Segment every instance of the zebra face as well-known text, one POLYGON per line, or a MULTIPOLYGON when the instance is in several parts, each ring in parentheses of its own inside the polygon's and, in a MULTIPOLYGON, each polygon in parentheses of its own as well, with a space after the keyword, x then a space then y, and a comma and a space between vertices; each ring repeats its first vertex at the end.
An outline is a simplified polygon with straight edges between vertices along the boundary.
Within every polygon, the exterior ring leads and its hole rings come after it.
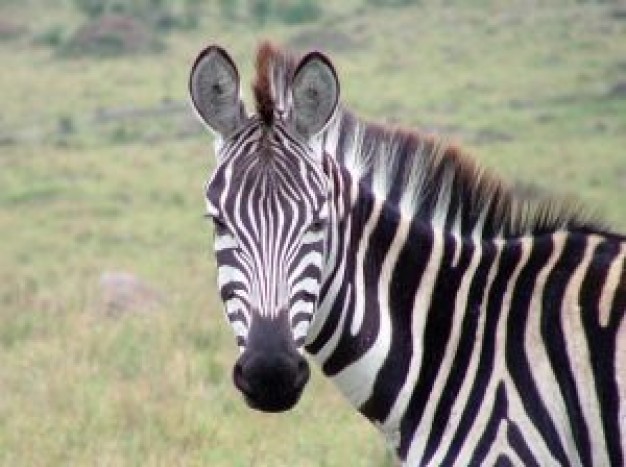
POLYGON ((329 188, 321 154, 310 141, 332 116, 336 105, 336 94, 329 106, 327 99, 329 73, 336 77, 326 61, 317 54, 305 57, 294 74, 294 93, 290 112, 273 113, 271 119, 263 115, 268 109, 259 109, 259 116, 247 117, 238 96, 238 74, 231 59, 220 49, 211 47, 200 55, 191 74, 191 95, 198 114, 217 134, 217 166, 206 187, 207 214, 214 222, 214 245, 218 271, 218 286, 227 317, 235 333, 240 354, 233 371, 233 381, 251 407, 265 411, 284 411, 296 404, 309 378, 309 368, 302 351, 320 290, 329 210, 329 188), (302 83, 306 90, 298 89, 295 83, 302 83), (326 117, 317 115, 322 110, 326 117))

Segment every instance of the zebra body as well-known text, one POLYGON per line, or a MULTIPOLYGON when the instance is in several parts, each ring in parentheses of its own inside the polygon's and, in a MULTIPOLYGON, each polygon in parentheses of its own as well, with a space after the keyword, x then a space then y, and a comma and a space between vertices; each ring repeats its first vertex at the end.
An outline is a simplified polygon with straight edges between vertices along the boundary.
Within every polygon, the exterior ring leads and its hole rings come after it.
POLYGON ((206 188, 208 213, 215 219, 219 286, 242 353, 234 369, 234 381, 254 409, 284 411, 296 403, 309 376, 301 354, 304 347, 354 406, 381 430, 405 465, 625 465, 626 440, 626 239, 601 228, 570 209, 550 201, 535 208, 518 199, 496 179, 474 167, 459 151, 414 133, 383 128, 361 122, 348 111, 337 107, 338 81, 328 59, 315 52, 299 61, 266 44, 259 49, 255 95, 258 114, 248 117, 240 106, 237 70, 223 50, 213 47, 202 53, 192 71, 191 95, 200 117, 218 133, 218 166, 206 188))

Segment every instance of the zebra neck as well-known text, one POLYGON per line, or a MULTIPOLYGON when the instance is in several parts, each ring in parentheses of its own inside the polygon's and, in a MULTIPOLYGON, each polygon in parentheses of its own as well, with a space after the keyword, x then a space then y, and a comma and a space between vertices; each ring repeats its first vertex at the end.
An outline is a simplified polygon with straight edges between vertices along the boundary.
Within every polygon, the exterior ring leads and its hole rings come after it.
POLYGON ((540 239, 525 237, 508 240, 503 239, 485 240, 461 237, 415 219, 407 219, 401 216, 396 207, 376 197, 364 186, 347 183, 343 186, 351 192, 351 207, 343 218, 339 218, 329 246, 332 267, 325 277, 318 308, 306 347, 308 351, 351 403, 374 424, 380 428, 394 448, 401 449, 402 425, 413 423, 410 407, 424 406, 435 384, 437 365, 452 366, 449 349, 459 349, 473 339, 464 338, 465 322, 478 322, 485 313, 484 297, 497 265, 518 263, 524 251, 542 244, 549 249, 556 237, 566 233, 546 234, 540 239))

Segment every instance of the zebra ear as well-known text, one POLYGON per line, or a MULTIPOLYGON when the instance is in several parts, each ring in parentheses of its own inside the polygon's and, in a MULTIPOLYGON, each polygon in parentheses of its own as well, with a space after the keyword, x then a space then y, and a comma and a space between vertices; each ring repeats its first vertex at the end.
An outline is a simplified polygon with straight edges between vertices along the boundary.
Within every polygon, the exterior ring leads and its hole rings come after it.
POLYGON ((339 95, 339 82, 334 68, 327 57, 319 52, 315 51, 308 54, 301 60, 294 74, 292 83, 294 118, 296 130, 306 138, 313 136, 321 131, 326 125, 333 115, 337 106, 339 95))
POLYGON ((233 132, 243 121, 245 114, 239 93, 240 79, 237 69, 232 59, 221 47, 213 45, 208 47, 199 54, 192 68, 189 81, 190 96, 195 109, 202 120, 211 128, 224 137, 233 132))

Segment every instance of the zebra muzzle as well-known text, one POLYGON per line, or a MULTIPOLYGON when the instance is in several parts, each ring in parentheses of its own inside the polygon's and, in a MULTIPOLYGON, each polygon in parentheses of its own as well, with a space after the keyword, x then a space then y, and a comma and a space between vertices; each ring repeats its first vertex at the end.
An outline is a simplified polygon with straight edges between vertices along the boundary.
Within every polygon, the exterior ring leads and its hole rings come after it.
POLYGON ((296 351, 290 352, 273 353, 261 352, 247 349, 240 357, 233 369, 233 381, 235 385, 243 394, 247 403, 251 408, 267 412, 282 412, 290 409, 297 403, 310 376, 309 366, 305 358, 296 351))

